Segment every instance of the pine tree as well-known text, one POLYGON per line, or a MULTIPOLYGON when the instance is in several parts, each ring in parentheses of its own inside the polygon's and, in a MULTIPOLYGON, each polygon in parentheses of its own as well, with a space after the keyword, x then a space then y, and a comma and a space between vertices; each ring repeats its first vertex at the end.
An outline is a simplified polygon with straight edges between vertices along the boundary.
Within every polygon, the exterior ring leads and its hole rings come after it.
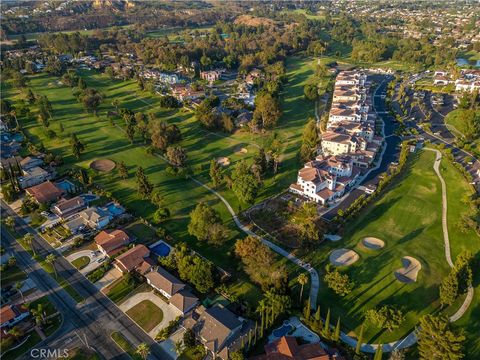
POLYGON ((77 137, 75 133, 72 133, 71 136, 70 143, 72 147, 72 154, 76 157, 78 160, 81 154, 85 149, 85 145, 80 142, 77 137))
POLYGON ((128 173, 128 169, 123 161, 121 161, 118 165, 118 170, 119 174, 122 179, 127 179, 129 175, 128 173))
POLYGON ((365 324, 362 324, 360 330, 355 350, 355 354, 359 355, 361 351, 361 346, 363 341, 364 325, 365 324))
POLYGON ((327 338, 330 336, 330 320, 331 314, 330 307, 327 312, 327 315, 325 320, 324 329, 324 333, 327 338))
POLYGON ((334 333, 333 339, 334 341, 338 341, 340 337, 340 316, 337 321, 334 333))
POLYGON ((140 165, 137 169, 136 176, 137 180, 138 192, 140 196, 144 199, 149 197, 151 194, 153 190, 153 186, 149 181, 146 175, 145 174, 144 170, 140 165))
POLYGON ((458 296, 458 290, 459 286, 458 282, 457 275, 453 270, 448 276, 444 278, 440 286, 440 303, 443 305, 441 306, 453 304, 458 296))
POLYGON ((209 170, 210 177, 215 188, 221 183, 222 179, 222 175, 220 166, 215 159, 212 159, 210 163, 210 172, 209 170))
POLYGON ((465 336, 462 332, 458 332, 451 329, 448 318, 444 317, 439 317, 431 315, 426 315, 420 319, 420 331, 418 335, 418 347, 421 359, 440 359, 459 360, 463 358, 464 356, 462 352, 463 343, 465 340, 465 336))
POLYGON ((379 344, 377 348, 375 353, 374 358, 373 360, 382 360, 383 350, 383 345, 381 344, 379 344))

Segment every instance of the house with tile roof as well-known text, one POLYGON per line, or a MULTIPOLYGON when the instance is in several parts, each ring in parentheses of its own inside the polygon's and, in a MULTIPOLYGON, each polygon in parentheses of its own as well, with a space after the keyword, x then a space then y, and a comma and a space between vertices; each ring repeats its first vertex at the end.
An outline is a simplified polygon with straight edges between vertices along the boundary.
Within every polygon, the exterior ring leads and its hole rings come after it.
POLYGON ((140 244, 135 246, 127 251, 116 257, 113 265, 122 273, 127 273, 135 270, 141 266, 150 255, 150 250, 145 246, 140 244))
POLYGON ((90 207, 70 217, 68 221, 64 225, 64 227, 73 233, 75 233, 87 227, 94 229, 99 230, 103 228, 108 225, 112 218, 111 214, 99 208, 95 207, 90 207))
POLYGON ((146 274, 147 283, 159 292, 168 299, 181 290, 185 288, 185 284, 160 266, 156 270, 146 274))
POLYGON ((8 328, 7 329, 12 327, 29 316, 30 314, 28 310, 22 307, 15 305, 4 305, 0 310, 0 329, 8 328))
POLYGON ((231 353, 241 348, 242 337, 246 341, 245 337, 252 326, 252 322, 238 317, 233 313, 222 305, 218 304, 208 309, 202 306, 198 307, 186 317, 183 323, 184 327, 191 329, 195 334, 199 342, 202 343, 210 356, 214 358, 219 358, 223 360, 228 360, 231 353))
POLYGON ((103 230, 95 236, 94 240, 98 248, 102 253, 108 257, 112 257, 125 249, 130 242, 130 237, 122 230, 113 230, 105 231, 103 230))
POLYGON ((51 211, 55 214, 64 219, 65 219, 74 214, 86 208, 87 204, 82 197, 78 196, 69 199, 62 198, 51 207, 51 211))
POLYGON ((252 360, 343 360, 343 357, 339 355, 336 350, 330 351, 323 349, 320 343, 299 344, 294 336, 284 336, 264 346, 265 354, 249 358, 252 360))
POLYGON ((40 184, 25 189, 26 193, 34 199, 37 203, 42 204, 47 204, 53 201, 57 200, 62 196, 63 192, 60 188, 50 181, 47 181, 40 184))

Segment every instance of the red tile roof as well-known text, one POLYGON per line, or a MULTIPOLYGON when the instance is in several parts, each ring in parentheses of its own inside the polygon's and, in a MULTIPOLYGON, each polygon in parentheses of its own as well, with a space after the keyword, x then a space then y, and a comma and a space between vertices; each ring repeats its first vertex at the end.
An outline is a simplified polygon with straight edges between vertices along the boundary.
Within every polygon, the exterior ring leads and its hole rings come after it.
POLYGON ((95 236, 95 241, 98 246, 102 248, 105 253, 110 257, 117 253, 122 249, 130 242, 130 238, 124 231, 120 230, 114 230, 110 231, 102 231, 95 236))
POLYGON ((48 203, 59 198, 62 194, 62 190, 50 181, 46 181, 46 182, 27 188, 25 191, 31 196, 39 203, 48 203))
POLYGON ((255 360, 330 360, 331 358, 325 350, 317 343, 298 345, 295 337, 285 336, 265 346, 265 355, 254 357, 255 360))
POLYGON ((129 272, 133 270, 142 264, 145 258, 149 256, 150 252, 148 248, 141 244, 134 247, 122 254, 118 256, 115 260, 115 264, 120 268, 122 272, 129 272))

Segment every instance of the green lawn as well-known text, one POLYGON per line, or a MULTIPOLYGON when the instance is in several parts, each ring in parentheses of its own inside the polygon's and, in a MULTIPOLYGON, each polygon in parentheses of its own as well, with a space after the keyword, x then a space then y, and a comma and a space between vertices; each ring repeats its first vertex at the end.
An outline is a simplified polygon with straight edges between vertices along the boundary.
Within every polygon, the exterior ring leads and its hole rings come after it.
POLYGON ((137 354, 135 352, 136 350, 132 344, 127 340, 123 334, 117 331, 111 334, 111 337, 121 349, 125 351, 133 360, 137 360, 142 358, 137 354))
POLYGON ((83 256, 81 257, 76 259, 71 262, 73 266, 79 270, 80 270, 86 267, 90 262, 90 258, 87 256, 83 256))
POLYGON ((14 265, 16 266, 8 267, 8 269, 1 272, 1 282, 3 287, 13 284, 13 285, 18 282, 21 282, 26 279, 26 274, 17 266, 19 265, 14 265))
POLYGON ((151 330, 161 322, 163 318, 163 313, 161 309, 149 300, 144 300, 133 307, 126 312, 135 322, 147 332, 151 330))
POLYGON ((105 292, 110 299, 117 304, 118 304, 129 294, 138 286, 137 282, 132 278, 128 276, 124 275, 120 279, 116 280, 113 284, 109 285, 105 292))
MULTIPOLYGON (((464 123, 461 116, 462 112, 467 110, 461 109, 456 109, 447 114, 445 118, 445 122, 453 127, 453 130, 456 134, 460 133, 460 135, 464 136, 464 134, 468 132, 467 128, 467 124, 464 123)), ((480 156, 480 138, 476 137, 464 148, 464 149, 477 156, 480 156)))
POLYGON ((42 260, 38 260, 40 264, 46 272, 50 274, 57 282, 74 300, 78 302, 83 302, 81 301, 85 300, 64 278, 54 271, 52 264, 46 262, 45 259, 40 259, 42 260))
POLYGON ((192 348, 185 350, 178 358, 178 360, 200 360, 204 359, 205 355, 205 348, 201 345, 199 345, 192 348))
MULTIPOLYGON (((441 221, 441 186, 439 180, 433 170, 433 164, 435 156, 433 152, 426 151, 414 155, 407 166, 405 173, 390 186, 387 193, 347 225, 339 243, 325 243, 310 256, 310 260, 318 269, 323 270, 332 249, 343 247, 355 249, 360 256, 360 260, 348 269, 344 269, 355 283, 354 291, 342 299, 335 295, 325 286, 320 287, 319 301, 324 311, 330 306, 334 317, 341 316, 344 329, 348 331, 358 331, 365 311, 379 305, 390 304, 400 306, 406 314, 406 321, 399 329, 391 333, 383 332, 370 326, 366 330, 365 340, 369 342, 384 342, 397 340, 412 330, 422 315, 439 311, 438 288, 441 281, 449 270, 445 257, 441 221), (401 267, 401 258, 408 255, 417 259, 423 264, 417 282, 411 284, 399 283, 392 272, 401 267), (384 240, 386 245, 383 250, 376 252, 367 250, 357 244, 366 236, 373 236, 384 240)), ((453 230, 450 236, 452 242, 464 240, 453 230)), ((458 206, 460 199, 452 199, 449 205, 454 209, 458 206)), ((455 212, 451 211, 449 221, 455 221, 455 212)))
MULTIPOLYGON (((465 233, 460 232, 457 226, 459 215, 468 211, 467 207, 461 202, 464 197, 473 194, 474 190, 464 179, 460 173, 450 162, 443 160, 441 166, 441 172, 447 184, 448 222, 452 258, 454 260, 457 255, 464 250, 468 250, 474 254, 478 260, 480 253, 480 238, 473 230, 465 233)), ((456 322, 455 325, 464 329, 467 339, 465 348, 466 352, 466 359, 475 359, 480 357, 480 338, 478 335, 480 332, 480 271, 474 269, 474 288, 475 293, 473 301, 468 310, 461 319, 456 322)))

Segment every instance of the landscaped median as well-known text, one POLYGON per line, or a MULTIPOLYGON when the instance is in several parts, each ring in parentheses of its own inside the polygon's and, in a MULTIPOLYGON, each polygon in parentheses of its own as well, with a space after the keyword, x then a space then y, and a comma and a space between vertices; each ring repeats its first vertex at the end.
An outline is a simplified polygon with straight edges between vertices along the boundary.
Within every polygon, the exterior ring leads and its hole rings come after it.
POLYGON ((137 360, 141 360, 142 358, 140 355, 136 353, 136 350, 132 344, 126 339, 124 335, 117 331, 118 332, 115 332, 111 333, 111 337, 118 346, 129 355, 132 359, 137 360))
POLYGON ((70 295, 75 301, 80 302, 84 300, 84 299, 64 278, 57 274, 55 272, 52 264, 47 263, 46 259, 44 259, 35 254, 30 245, 25 239, 25 238, 16 231, 8 227, 4 227, 9 229, 7 230, 25 250, 41 265, 43 269, 53 277, 64 290, 70 294, 70 295))

